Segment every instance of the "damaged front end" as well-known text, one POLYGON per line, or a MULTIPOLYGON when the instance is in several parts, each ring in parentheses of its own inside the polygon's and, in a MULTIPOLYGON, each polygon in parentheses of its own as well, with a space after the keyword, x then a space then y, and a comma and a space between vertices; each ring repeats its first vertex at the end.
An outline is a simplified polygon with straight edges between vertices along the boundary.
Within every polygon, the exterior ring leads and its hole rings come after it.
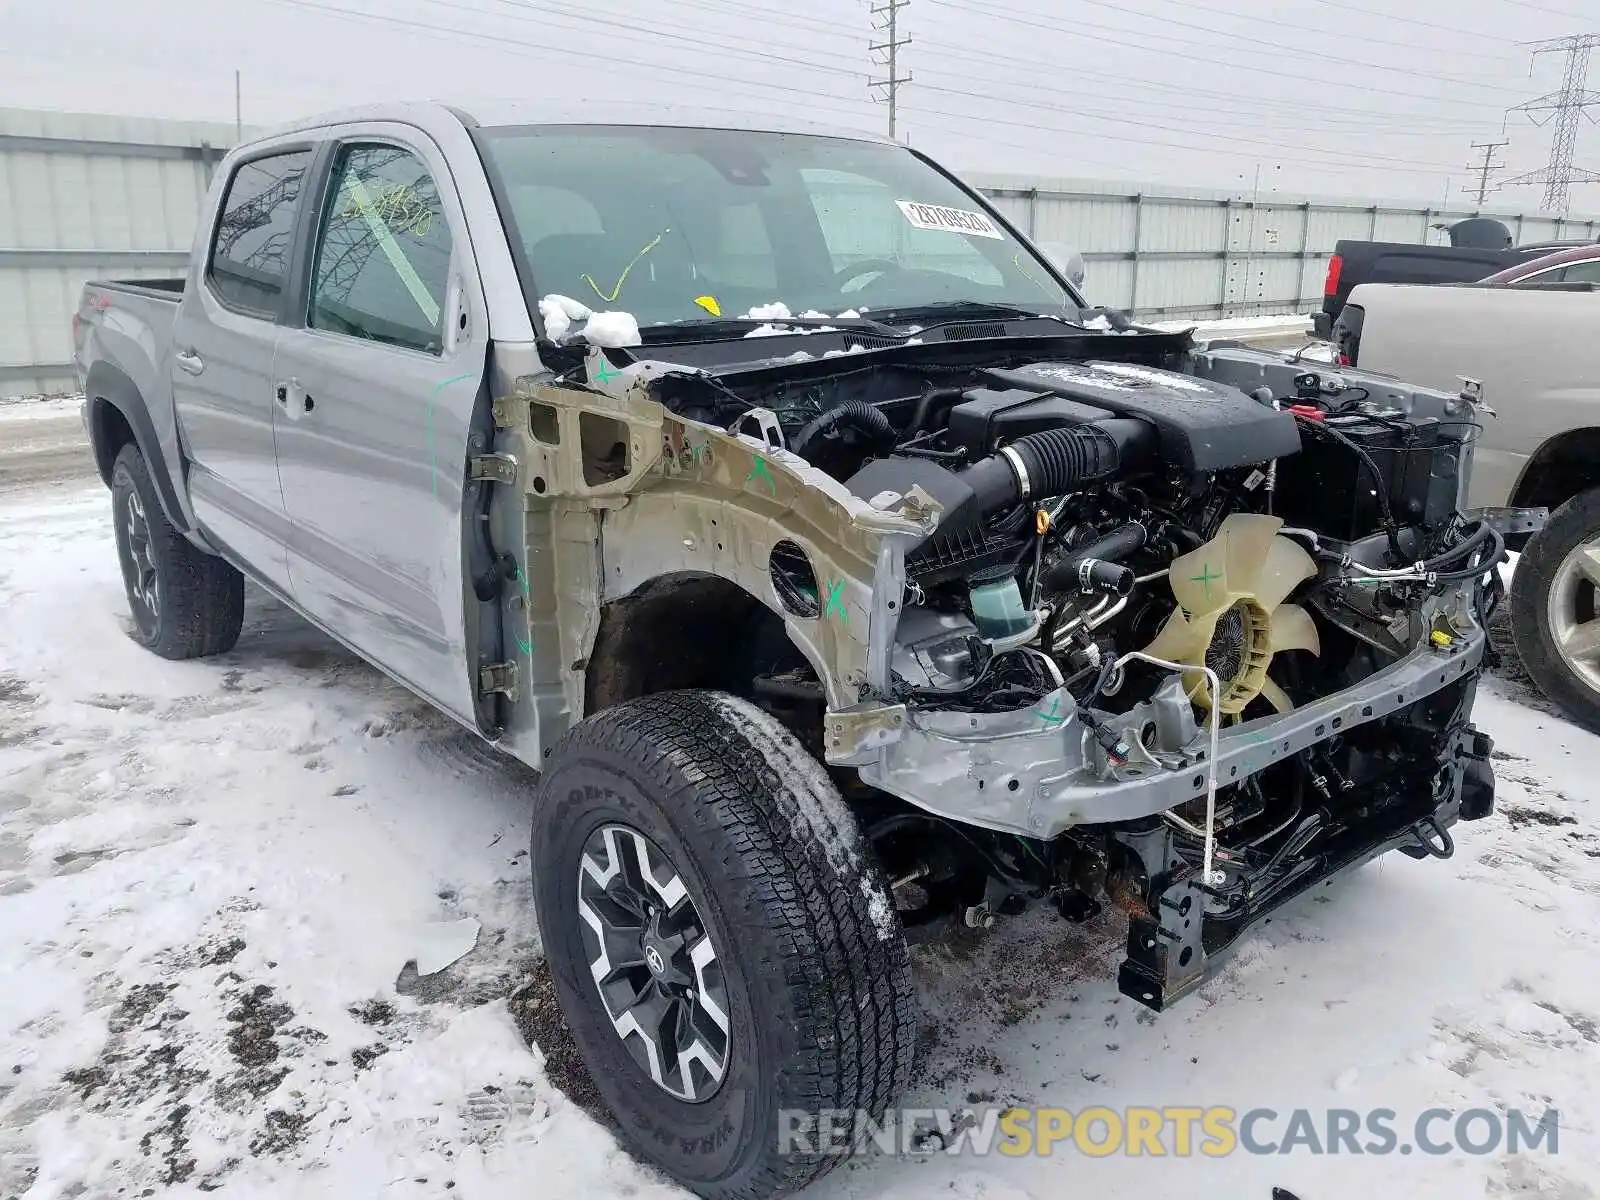
POLYGON ((726 686, 769 706, 825 760, 861 816, 912 935, 953 918, 977 927, 1037 899, 1080 921, 1114 904, 1131 918, 1121 989, 1158 1010, 1199 984, 1247 928, 1296 894, 1389 850, 1448 858, 1453 824, 1491 812, 1490 742, 1470 721, 1505 544, 1493 522, 1460 516, 1476 429, 1473 400, 1231 346, 1195 348, 1185 335, 1057 330, 950 346, 886 346, 827 360, 782 353, 715 371, 674 359, 672 347, 589 353, 559 381, 530 384, 498 412, 520 450, 528 688, 513 736, 540 747, 585 711, 655 686, 726 686), (644 679, 616 678, 617 647, 644 679))

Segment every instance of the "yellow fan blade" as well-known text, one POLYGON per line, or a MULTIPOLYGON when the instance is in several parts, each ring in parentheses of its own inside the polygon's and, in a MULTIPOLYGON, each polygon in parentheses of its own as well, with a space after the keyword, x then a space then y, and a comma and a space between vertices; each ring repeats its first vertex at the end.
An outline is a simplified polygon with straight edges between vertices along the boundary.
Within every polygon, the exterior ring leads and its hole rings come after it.
POLYGON ((1264 699, 1279 713, 1286 713, 1293 710, 1295 706, 1283 689, 1273 681, 1268 678, 1258 694, 1264 699))
POLYGON ((1186 611, 1196 615, 1221 612, 1231 603, 1225 571, 1225 549, 1219 537, 1173 560, 1169 568, 1168 580, 1175 598, 1186 611))
POLYGON ((1213 637, 1219 614, 1206 614, 1195 620, 1186 620, 1180 612, 1174 612, 1153 641, 1145 649, 1145 653, 1164 660, 1183 663, 1200 663, 1213 637))
POLYGON ((1314 654, 1320 655, 1320 638, 1316 627, 1309 613, 1299 605, 1287 604, 1272 611, 1269 637, 1271 651, 1275 653, 1292 650, 1309 650, 1314 654))
POLYGON ((1258 593, 1257 581, 1277 534, 1283 523, 1279 518, 1254 514, 1233 514, 1223 521, 1216 541, 1224 543, 1226 586, 1230 593, 1258 593))
POLYGON ((1287 538, 1279 536, 1274 538, 1268 549, 1265 562, 1261 567, 1253 590, 1262 607, 1270 612, 1275 608, 1302 582, 1316 575, 1317 567, 1310 555, 1296 543, 1287 538))

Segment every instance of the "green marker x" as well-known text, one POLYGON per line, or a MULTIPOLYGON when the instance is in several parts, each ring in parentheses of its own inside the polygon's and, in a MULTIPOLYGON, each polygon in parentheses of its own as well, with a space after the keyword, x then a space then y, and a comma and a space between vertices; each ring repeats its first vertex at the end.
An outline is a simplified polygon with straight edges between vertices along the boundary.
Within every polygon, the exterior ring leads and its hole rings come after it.
POLYGON ((1201 574, 1191 577, 1189 581, 1202 583, 1206 601, 1210 601, 1210 583, 1222 579, 1223 575, 1210 573, 1209 563, 1203 565, 1201 574))
POLYGON ((1058 725, 1064 722, 1065 718, 1060 712, 1061 700, 1059 695, 1052 698, 1052 703, 1049 711, 1040 714, 1046 726, 1058 725))
POLYGON ((774 496, 776 492, 775 480, 770 471, 769 465, 764 457, 759 455, 754 455, 752 468, 746 478, 746 483, 759 478, 765 482, 774 496))
POLYGON ((604 353, 598 353, 599 365, 595 371, 594 376, 595 382, 603 384, 613 379, 621 377, 622 373, 612 367, 604 353))
POLYGON ((828 595, 824 612, 824 617, 832 617, 836 612, 841 624, 848 624, 848 614, 842 598, 844 583, 842 579, 828 581, 828 595))

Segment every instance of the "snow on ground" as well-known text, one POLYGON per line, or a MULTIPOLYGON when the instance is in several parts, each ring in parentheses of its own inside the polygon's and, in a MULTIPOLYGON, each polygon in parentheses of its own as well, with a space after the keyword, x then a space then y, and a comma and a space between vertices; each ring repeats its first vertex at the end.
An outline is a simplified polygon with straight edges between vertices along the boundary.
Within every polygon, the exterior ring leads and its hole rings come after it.
POLYGON ((10 423, 54 419, 78 415, 83 401, 82 394, 20 397, 0 397, 0 423, 10 423))
MULTIPOLYGON (((683 1194, 635 1164, 583 1109, 593 1095, 550 1008, 529 901, 525 846, 530 778, 275 605, 253 597, 239 649, 215 660, 175 665, 152 658, 125 637, 126 608, 107 526, 107 495, 98 486, 51 500, 23 494, 0 502, 0 1061, 0 1197, 189 1196, 221 1186, 237 1197, 681 1198, 683 1194), (471 917, 483 924, 476 948, 454 967, 422 980, 410 966, 434 923, 471 917)), ((1557 1156, 1132 1158, 866 1158, 808 1192, 816 1200, 1051 1200, 1072 1191, 1119 1200, 1178 1194, 1264 1200, 1277 1185, 1304 1199, 1600 1196, 1600 848, 1592 764, 1600 744, 1555 716, 1512 677, 1486 682, 1478 719, 1498 740, 1499 812, 1456 831, 1458 854, 1447 863, 1390 856, 1280 913, 1198 994, 1159 1018, 1118 995, 1113 981, 1123 928, 1110 917, 1076 928, 1040 912, 918 952, 926 1053, 908 1104, 1187 1105, 1395 1109, 1404 1120, 1433 1105, 1561 1110, 1557 1156)))

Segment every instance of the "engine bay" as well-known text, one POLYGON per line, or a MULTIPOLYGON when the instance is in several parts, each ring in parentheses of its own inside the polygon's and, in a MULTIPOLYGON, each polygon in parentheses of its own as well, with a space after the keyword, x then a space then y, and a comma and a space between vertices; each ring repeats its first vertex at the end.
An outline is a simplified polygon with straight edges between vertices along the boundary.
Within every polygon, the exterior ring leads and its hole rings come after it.
MULTIPOLYGON (((663 377, 655 386, 674 412, 730 428, 755 413, 784 447, 874 508, 913 502, 938 516, 929 534, 907 547, 886 702, 905 706, 905 736, 835 775, 862 812, 908 931, 954 919, 975 927, 1041 898, 1079 921, 1114 903, 1131 917, 1123 990, 1158 1009, 1197 984, 1224 948, 1262 914, 1321 879, 1392 847, 1417 857, 1449 855, 1451 822, 1486 814, 1493 802, 1487 740, 1468 720, 1505 543, 1493 524, 1460 514, 1479 418, 1472 398, 1227 343, 1194 346, 1187 336, 1129 331, 1119 336, 998 338, 927 356, 903 346, 868 356, 774 358, 719 372, 663 377)), ((756 684, 782 718, 820 745, 821 707, 807 713, 806 666, 756 684)), ((781 595, 817 597, 804 554, 772 560, 773 588, 781 595)))

